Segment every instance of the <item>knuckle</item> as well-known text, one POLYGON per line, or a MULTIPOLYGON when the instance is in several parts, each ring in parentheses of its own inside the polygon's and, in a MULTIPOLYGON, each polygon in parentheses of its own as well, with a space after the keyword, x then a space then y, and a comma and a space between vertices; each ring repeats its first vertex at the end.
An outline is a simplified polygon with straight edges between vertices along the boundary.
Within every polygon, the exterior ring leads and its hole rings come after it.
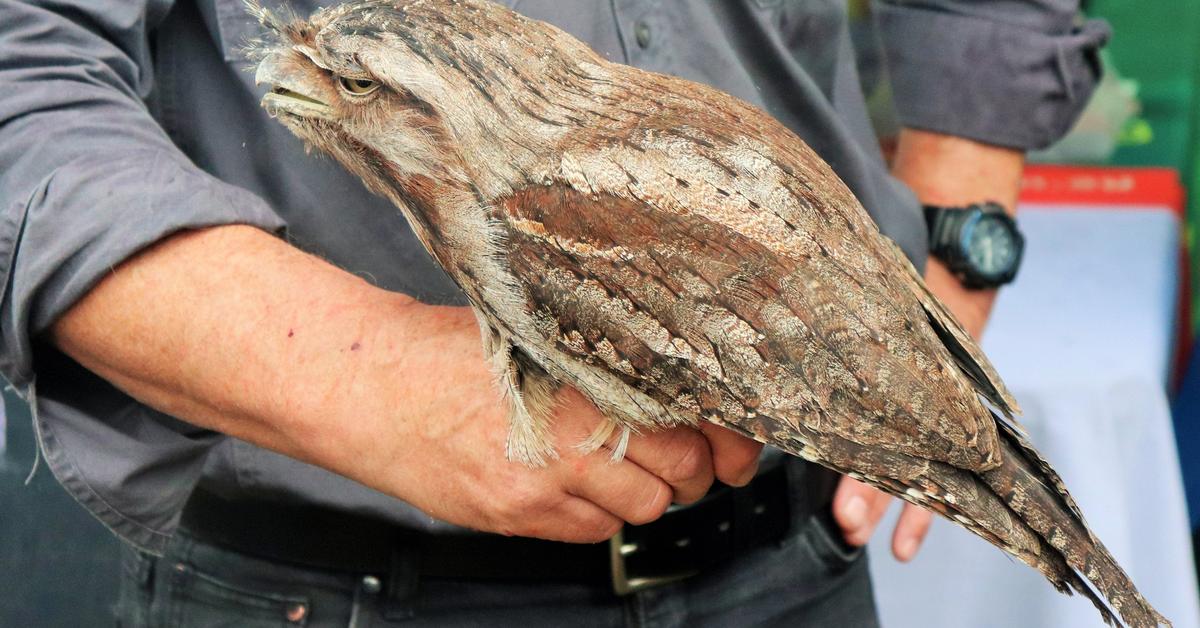
POLYGON ((616 535, 623 525, 623 522, 614 517, 598 515, 593 519, 580 526, 581 534, 581 540, 585 542, 598 543, 609 539, 616 535))
POLYGON ((754 447, 752 448, 740 448, 734 451, 730 456, 731 460, 735 467, 743 471, 756 465, 759 459, 761 447, 754 447))
POLYGON ((744 486, 752 479, 757 469, 757 458, 746 462, 739 461, 735 462, 728 461, 724 464, 718 465, 717 476, 723 483, 735 486, 744 486))
POLYGON ((658 484, 653 495, 639 501, 635 507, 628 513, 626 521, 631 524, 638 525, 649 523, 661 517, 671 503, 672 492, 669 487, 663 484, 658 484))
POLYGON ((723 482, 737 486, 743 485, 749 481, 757 470, 759 458, 757 450, 736 449, 722 452, 716 463, 718 478, 723 482))
POLYGON ((710 472, 711 464, 711 453, 706 441, 702 437, 697 436, 687 438, 684 442, 676 447, 675 455, 663 472, 661 478, 671 484, 676 484, 694 479, 710 472))
POLYGON ((526 520, 532 515, 540 514, 552 508, 554 503, 552 495, 539 483, 525 482, 517 482, 506 491, 496 498, 495 503, 501 519, 515 524, 526 520))

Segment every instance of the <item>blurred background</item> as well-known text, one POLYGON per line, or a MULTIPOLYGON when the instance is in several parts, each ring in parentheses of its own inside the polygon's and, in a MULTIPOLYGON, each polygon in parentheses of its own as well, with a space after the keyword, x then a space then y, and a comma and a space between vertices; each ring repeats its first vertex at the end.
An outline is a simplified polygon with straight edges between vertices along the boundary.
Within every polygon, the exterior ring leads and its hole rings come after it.
MULTIPOLYGON (((1091 0, 1084 12, 1109 20, 1115 34, 1105 53, 1106 76, 1076 128, 1061 143, 1030 157, 1019 216, 1028 241, 1022 276, 1001 294, 983 345, 1026 410, 1024 421, 1036 443, 1063 474, 1096 531, 1154 604, 1181 627, 1200 626, 1194 547, 1200 524, 1200 353, 1192 346, 1200 316, 1200 258, 1193 243, 1200 214, 1200 0, 1091 0)), ((29 409, 7 390, 0 425, 0 597, 0 626, 85 626, 110 616, 116 593, 118 541, 69 497, 44 466, 38 467, 29 409)), ((877 599, 885 626, 1094 626, 1099 622, 1087 603, 1059 596, 1034 573, 953 526, 938 521, 922 554, 909 566, 892 561, 884 526, 872 546, 877 599)), ((897 128, 866 0, 849 0, 862 81, 885 152, 897 128)))

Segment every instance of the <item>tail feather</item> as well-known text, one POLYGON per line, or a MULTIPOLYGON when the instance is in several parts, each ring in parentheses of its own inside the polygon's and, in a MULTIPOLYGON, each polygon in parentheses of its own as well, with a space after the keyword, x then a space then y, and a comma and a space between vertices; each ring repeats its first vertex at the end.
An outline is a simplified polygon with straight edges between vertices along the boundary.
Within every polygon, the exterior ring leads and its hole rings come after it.
MULTIPOLYGON (((1082 522, 1083 518, 1082 512, 1066 488, 1065 484, 1059 475, 1032 445, 1027 439, 1022 429, 1015 424, 993 413, 1002 439, 1019 450, 1022 459, 1034 467, 1032 471, 1039 480, 1058 495, 1064 506, 1082 522)), ((1097 540, 1085 523, 1084 528, 1093 541, 1097 540)))
POLYGON ((1094 604, 1107 624, 1119 625, 1114 609, 1126 625, 1142 628, 1171 624, 1138 593, 1130 578, 1088 528, 1059 478, 1029 444, 1013 430, 1001 429, 1001 465, 980 473, 894 451, 865 446, 831 435, 800 428, 794 432, 804 437, 784 436, 789 430, 782 430, 765 440, 787 451, 846 474, 937 513, 976 534, 1039 571, 1062 593, 1080 593, 1094 604))
POLYGON ((980 473, 980 477, 1006 505, 1034 530, 1070 567, 1083 575, 1100 591, 1125 622, 1129 626, 1144 627, 1170 625, 1169 621, 1154 609, 1137 590, 1132 581, 1104 546, 1089 529, 1057 477, 1048 475, 1042 467, 1049 467, 1040 458, 1027 455, 1033 449, 1011 432, 1002 430, 1002 464, 994 469, 980 473))

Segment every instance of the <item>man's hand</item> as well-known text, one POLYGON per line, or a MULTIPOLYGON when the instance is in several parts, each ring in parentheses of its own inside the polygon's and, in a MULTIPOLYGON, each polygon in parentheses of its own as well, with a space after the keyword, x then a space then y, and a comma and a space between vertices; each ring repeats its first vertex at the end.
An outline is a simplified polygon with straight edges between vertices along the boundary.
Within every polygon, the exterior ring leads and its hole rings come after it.
MULTIPOLYGON (((998 202, 1011 213, 1015 212, 1024 160, 1023 152, 979 143, 963 138, 904 128, 900 135, 892 174, 911 187, 922 203, 947 206, 964 205, 986 201, 998 202)), ((843 478, 835 495, 833 506, 835 519, 841 527, 848 543, 863 546, 869 539, 891 500, 890 496, 849 478, 843 478)), ((976 339, 980 338, 995 298, 996 290, 968 290, 938 259, 929 258, 925 274, 926 283, 976 339)), ((932 514, 906 502, 893 533, 892 550, 897 560, 908 561, 915 556, 931 524, 932 514)))
MULTIPOLYGON (((745 484, 753 475, 761 445, 715 425, 702 431, 685 428, 631 436, 624 460, 612 462, 609 450, 583 455, 576 449, 604 418, 597 409, 574 389, 563 388, 552 426, 559 456, 542 468, 530 468, 503 458, 508 423, 500 393, 484 363, 478 329, 473 315, 464 308, 435 308, 414 304, 437 317, 440 331, 423 341, 429 348, 419 350, 431 363, 426 368, 437 371, 441 388, 426 395, 434 405, 421 413, 426 419, 413 421, 413 430, 379 443, 380 449, 346 470, 346 474, 371 484, 420 507, 434 517, 478 529, 514 535, 591 543, 611 537, 624 522, 640 524, 656 520, 672 502, 690 503, 703 497, 716 477, 729 484, 745 484), (398 465, 395 460, 409 460, 410 464, 398 465)), ((378 378, 379 397, 394 397, 384 389, 406 370, 380 368, 363 374, 369 381, 378 378)))
MULTIPOLYGON (((842 477, 834 497, 833 508, 835 519, 842 529, 844 537, 849 544, 857 546, 866 545, 892 500, 891 496, 867 485, 847 477, 842 477)), ((892 553, 898 560, 906 562, 916 555, 932 522, 932 514, 912 504, 905 503, 892 536, 892 553)))
POLYGON ((508 420, 495 379, 485 365, 478 326, 467 308, 430 306, 372 286, 255 228, 231 226, 175 235, 121 265, 59 320, 50 339, 71 357, 146 404, 178 417, 334 471, 410 503, 434 517, 480 530, 572 541, 597 541, 610 537, 623 521, 642 523, 658 518, 672 501, 691 502, 702 496, 715 478, 742 485, 752 477, 761 445, 717 427, 677 430, 631 437, 625 459, 613 464, 604 450, 583 456, 575 448, 602 419, 596 409, 573 390, 563 389, 553 428, 561 458, 537 470, 504 459, 508 420))

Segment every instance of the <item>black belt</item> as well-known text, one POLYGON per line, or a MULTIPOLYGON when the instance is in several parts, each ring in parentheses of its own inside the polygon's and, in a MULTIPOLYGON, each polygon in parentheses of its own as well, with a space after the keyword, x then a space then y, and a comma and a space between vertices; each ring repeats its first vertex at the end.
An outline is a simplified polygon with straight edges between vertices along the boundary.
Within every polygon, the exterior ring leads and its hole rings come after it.
MULTIPOLYGON (((377 519, 311 506, 222 497, 200 487, 194 492, 183 513, 181 527, 194 538, 252 556, 324 570, 364 574, 388 574, 394 582, 389 586, 413 587, 419 578, 576 582, 611 585, 619 595, 690 576, 747 551, 783 539, 793 522, 805 519, 812 512, 792 513, 785 465, 760 473, 747 487, 735 488, 719 485, 695 505, 672 508, 657 521, 641 526, 626 526, 609 543, 575 544, 488 534, 432 534, 399 527, 377 519)), ((803 503, 828 503, 817 483, 823 474, 810 465, 803 477, 816 488, 803 503)))

